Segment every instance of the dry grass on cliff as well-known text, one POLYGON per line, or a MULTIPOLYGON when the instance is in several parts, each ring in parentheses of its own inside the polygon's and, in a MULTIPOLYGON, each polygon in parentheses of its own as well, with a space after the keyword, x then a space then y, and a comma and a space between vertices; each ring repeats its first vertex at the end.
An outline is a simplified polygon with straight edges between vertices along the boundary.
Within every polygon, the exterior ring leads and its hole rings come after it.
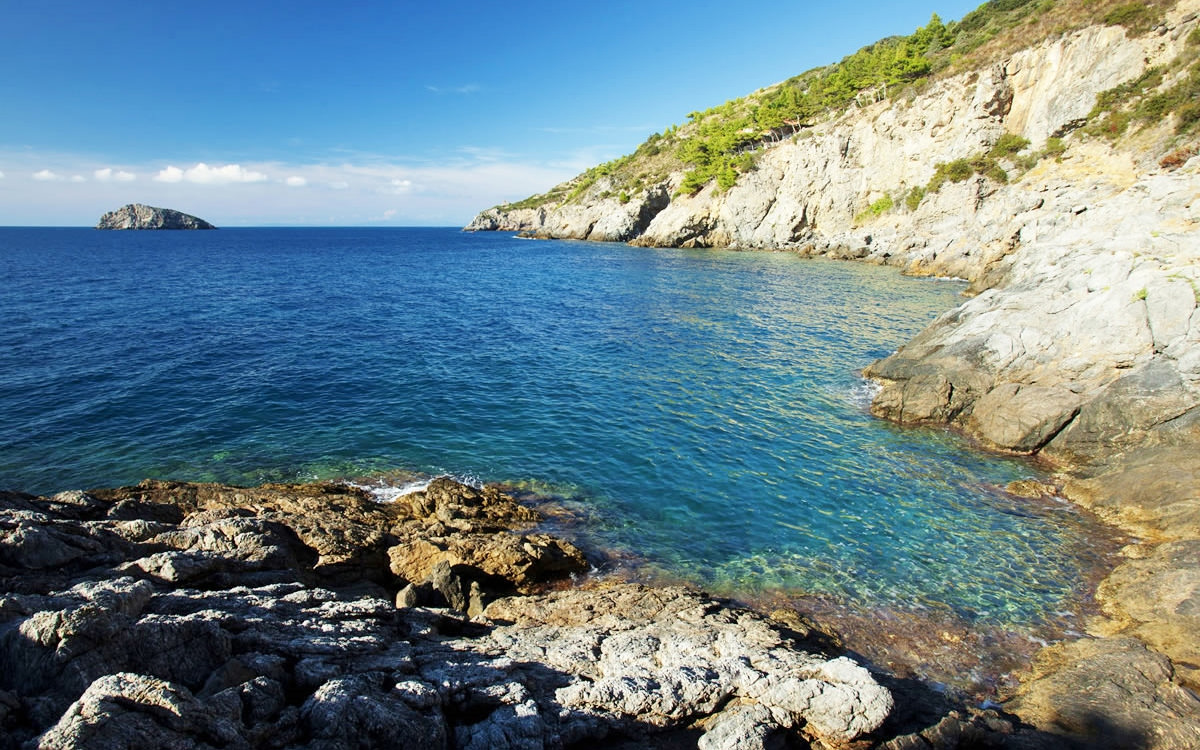
MULTIPOLYGON (((975 49, 955 58, 946 72, 953 74, 994 64, 1017 51, 1037 45, 1045 40, 1091 26, 1103 24, 1122 15, 1121 10, 1139 6, 1145 10, 1144 17, 1162 18, 1168 10, 1176 4, 1176 0, 1141 0, 1135 4, 1127 0, 1059 0, 1039 3, 1031 12, 975 49)), ((1132 35, 1141 32, 1141 26, 1130 23, 1127 27, 1132 35)))

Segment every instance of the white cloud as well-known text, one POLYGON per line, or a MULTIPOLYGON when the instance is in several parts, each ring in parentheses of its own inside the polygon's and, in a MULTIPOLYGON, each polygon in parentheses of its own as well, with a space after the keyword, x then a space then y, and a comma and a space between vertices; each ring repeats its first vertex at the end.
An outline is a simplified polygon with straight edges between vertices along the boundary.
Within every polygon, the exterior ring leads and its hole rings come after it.
POLYGON ((478 162, 499 162, 508 159, 511 155, 500 149, 471 146, 462 146, 457 150, 471 160, 478 162))
POLYGON ((4 174, 1 170, 0 172, 0 179, 2 179, 4 178, 4 174))
POLYGON ((203 163, 199 163, 185 172, 185 178, 189 181, 204 184, 249 183, 266 181, 268 177, 263 173, 245 169, 236 163, 219 167, 209 167, 203 163))
POLYGON ((291 187, 305 187, 308 183, 307 179, 301 176, 297 176, 289 176, 285 181, 286 184, 291 187))
POLYGON ((183 181, 199 184, 253 183, 266 181, 268 177, 264 173, 246 169, 238 164, 234 164, 212 167, 200 161, 193 167, 183 170, 172 165, 161 170, 153 179, 160 182, 177 183, 183 181))
POLYGON ((98 169, 93 172, 94 177, 97 181, 104 182, 128 182, 133 181, 137 178, 134 174, 126 171, 115 171, 111 168, 107 168, 98 169))
POLYGON ((184 171, 174 166, 168 166, 159 172, 152 180, 167 183, 177 183, 183 181, 184 171))
POLYGON ((83 176, 79 175, 74 175, 69 179, 73 183, 82 183, 87 181, 83 176))
POLYGON ((650 124, 628 125, 613 125, 595 124, 595 125, 571 127, 547 126, 535 128, 539 131, 554 134, 582 134, 586 135, 638 133, 648 134, 656 132, 650 124))
POLYGON ((113 158, 86 154, 7 151, 0 146, 0 160, 9 177, 1 183, 10 187, 0 205, 0 224, 61 224, 82 226, 94 223, 97 207, 111 207, 114 188, 138 183, 140 202, 172 207, 226 226, 274 224, 326 224, 352 226, 384 221, 390 224, 460 226, 483 208, 543 191, 580 171, 544 158, 535 161, 492 149, 462 149, 440 161, 358 153, 334 162, 308 163, 243 160, 236 164, 169 161, 170 154, 153 161, 114 164, 113 158), (86 182, 63 190, 73 175, 85 176, 86 182), (11 189, 18 174, 27 186, 14 195, 11 189), (251 184, 213 184, 218 180, 258 180, 251 184), (134 182, 123 182, 122 172, 133 176, 134 182), (254 200, 246 199, 246 190, 253 191, 254 200))

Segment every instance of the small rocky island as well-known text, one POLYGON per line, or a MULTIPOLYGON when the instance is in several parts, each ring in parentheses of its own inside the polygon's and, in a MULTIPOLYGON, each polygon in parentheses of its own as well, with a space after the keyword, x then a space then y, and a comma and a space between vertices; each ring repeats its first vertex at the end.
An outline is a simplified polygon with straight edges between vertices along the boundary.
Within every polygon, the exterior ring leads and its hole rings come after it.
POLYGON ((104 214, 96 225, 96 229, 113 230, 181 230, 216 229, 217 227, 200 218, 171 209, 162 208, 133 203, 104 214))

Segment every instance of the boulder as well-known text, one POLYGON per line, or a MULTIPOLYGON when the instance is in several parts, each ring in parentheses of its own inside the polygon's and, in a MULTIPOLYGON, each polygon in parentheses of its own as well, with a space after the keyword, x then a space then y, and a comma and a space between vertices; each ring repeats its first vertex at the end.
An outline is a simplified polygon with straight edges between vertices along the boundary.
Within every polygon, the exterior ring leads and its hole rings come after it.
POLYGON ((988 446, 1024 453, 1034 452, 1051 440, 1078 412, 1081 397, 1066 388, 1005 383, 993 388, 976 402, 966 423, 967 428, 988 446))
POLYGON ((1185 445, 1146 447, 1111 460, 1096 468, 1090 476, 1070 476, 1064 482, 1064 491, 1071 498, 1110 521, 1151 542, 1200 539, 1200 456, 1193 447, 1185 445))
POLYGON ((511 660, 537 663, 568 676, 568 683, 553 692, 558 705, 584 716, 605 715, 626 726, 667 727, 715 713, 730 702, 760 705, 749 716, 770 717, 765 726, 751 726, 746 716, 728 716, 711 724, 719 747, 766 740, 776 729, 799 730, 814 739, 835 744, 851 741, 878 728, 892 709, 892 696, 866 670, 845 657, 829 658, 795 649, 770 621, 746 611, 727 609, 701 595, 678 588, 655 589, 633 584, 595 590, 574 590, 542 596, 502 599, 488 606, 485 616, 512 624, 497 628, 491 637, 511 660))
POLYGON ((438 748, 446 746, 445 724, 439 711, 418 712, 381 680, 369 675, 357 675, 331 680, 320 687, 304 703, 301 712, 306 729, 313 740, 308 746, 314 750, 353 750, 364 747, 421 747, 438 748))
POLYGON ((463 534, 446 537, 420 538, 393 547, 388 551, 391 572, 408 581, 422 582, 430 578, 438 565, 464 566, 478 570, 482 575, 506 581, 510 589, 527 592, 533 590, 541 583, 568 575, 585 572, 589 566, 583 553, 569 542, 543 534, 518 534, 506 532, 495 532, 488 534, 463 534))
POLYGON ((1180 373, 1169 360, 1158 358, 1137 368, 1113 382, 1079 408, 1078 416, 1046 446, 1044 453, 1060 460, 1087 460, 1143 443, 1155 427, 1176 419, 1196 407, 1200 400, 1184 386, 1180 373))
POLYGON ((249 747, 231 723, 212 713, 186 689, 163 680, 134 673, 119 672, 97 678, 54 725, 38 738, 33 746, 39 750, 74 750, 78 748, 103 748, 115 750, 201 750, 218 747, 236 750, 249 747))

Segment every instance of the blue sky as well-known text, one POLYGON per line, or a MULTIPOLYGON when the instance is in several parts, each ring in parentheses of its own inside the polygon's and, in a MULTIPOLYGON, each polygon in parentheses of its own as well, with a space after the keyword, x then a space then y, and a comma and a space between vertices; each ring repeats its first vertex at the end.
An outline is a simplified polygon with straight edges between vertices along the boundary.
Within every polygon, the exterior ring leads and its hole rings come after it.
POLYGON ((884 36, 910 33, 937 11, 945 20, 961 18, 982 0, 808 2, 743 4, 698 0, 685 3, 453 2, 257 2, 0 0, 0 225, 92 225, 101 213, 132 201, 172 207, 222 225, 462 225, 482 208, 539 192, 595 164, 630 152, 650 134, 686 120, 686 115, 838 59, 884 36))

